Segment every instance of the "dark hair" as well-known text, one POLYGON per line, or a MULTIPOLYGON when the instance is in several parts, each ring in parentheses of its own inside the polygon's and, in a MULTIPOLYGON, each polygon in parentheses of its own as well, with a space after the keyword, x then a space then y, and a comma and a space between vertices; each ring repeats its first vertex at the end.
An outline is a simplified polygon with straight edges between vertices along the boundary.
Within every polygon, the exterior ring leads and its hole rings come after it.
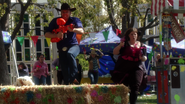
POLYGON ((127 29, 127 30, 124 35, 125 37, 125 41, 128 42, 130 40, 129 35, 132 31, 133 33, 133 31, 138 33, 138 30, 135 28, 131 28, 127 29))
POLYGON ((39 54, 37 58, 38 61, 41 56, 45 57, 44 54, 39 54))
POLYGON ((79 59, 77 59, 75 60, 79 62, 79 59))
POLYGON ((27 69, 28 68, 26 64, 22 62, 18 64, 23 66, 23 69, 27 69))

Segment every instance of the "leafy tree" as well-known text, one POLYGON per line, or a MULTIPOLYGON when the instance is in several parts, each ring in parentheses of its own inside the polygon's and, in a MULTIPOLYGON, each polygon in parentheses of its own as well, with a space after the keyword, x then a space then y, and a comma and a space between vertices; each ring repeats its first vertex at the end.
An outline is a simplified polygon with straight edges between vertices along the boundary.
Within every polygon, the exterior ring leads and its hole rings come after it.
MULTIPOLYGON (((14 40, 17 34, 19 34, 20 29, 22 29, 21 26, 23 22, 25 14, 27 13, 31 15, 31 21, 32 21, 30 25, 29 32, 26 34, 29 36, 33 35, 33 30, 35 30, 34 26, 36 21, 39 20, 38 14, 35 12, 39 12, 41 14, 46 14, 46 16, 40 18, 44 18, 47 17, 49 23, 53 17, 52 13, 47 11, 46 8, 56 8, 56 6, 59 2, 61 3, 65 2, 69 3, 70 6, 78 9, 72 13, 72 15, 80 18, 84 27, 86 32, 98 31, 104 28, 103 25, 106 21, 107 17, 100 14, 99 14, 102 9, 102 3, 98 0, 92 0, 94 1, 88 0, 63 0, 59 1, 55 0, 48 0, 48 4, 43 5, 36 3, 36 0, 27 0, 27 2, 23 2, 22 0, 17 0, 18 2, 13 4, 12 5, 11 0, 0 0, 0 31, 4 31, 9 31, 11 34, 11 39, 14 40), (14 22, 14 27, 9 28, 9 22, 10 22, 14 22), (17 11, 17 10, 13 8, 18 5, 19 7, 20 5, 20 11, 17 11), (13 14, 15 15, 10 15, 11 10, 17 13, 13 14), (13 18, 13 21, 12 20, 12 19, 9 18, 13 18)), ((9 81, 8 73, 6 57, 5 52, 9 47, 9 46, 4 47, 2 33, 0 32, 0 63, 0 71, 1 69, 0 78, 0 82, 3 86, 4 85, 10 84, 10 79, 9 81)), ((43 23, 40 25, 47 26, 49 25, 47 23, 43 23)), ((43 31, 45 30, 40 30, 43 31)))
POLYGON ((150 12, 150 8, 147 8, 145 15, 142 15, 139 10, 138 8, 138 4, 146 4, 146 3, 150 4, 151 2, 151 0, 104 0, 105 4, 107 8, 108 16, 109 14, 110 23, 113 25, 114 29, 118 29, 120 25, 120 27, 122 30, 122 34, 118 35, 121 37, 122 37, 124 32, 129 28, 130 28, 134 26, 135 19, 136 15, 140 20, 143 20, 140 22, 143 22, 143 27, 141 27, 138 29, 142 32, 141 37, 139 37, 139 40, 143 42, 147 41, 152 38, 158 38, 158 36, 154 36, 146 39, 147 40, 142 40, 143 35, 144 35, 146 30, 153 27, 158 25, 159 23, 157 17, 154 18, 153 21, 148 24, 145 23, 145 22, 147 18, 148 13, 150 12))

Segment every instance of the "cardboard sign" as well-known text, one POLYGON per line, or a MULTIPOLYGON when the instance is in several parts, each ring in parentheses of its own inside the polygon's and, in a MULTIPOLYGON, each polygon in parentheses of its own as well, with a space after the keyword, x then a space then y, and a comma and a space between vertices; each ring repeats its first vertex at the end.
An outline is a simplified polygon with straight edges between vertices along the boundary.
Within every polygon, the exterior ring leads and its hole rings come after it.
POLYGON ((184 38, 185 40, 185 36, 183 31, 181 27, 178 23, 176 19, 172 13, 171 14, 171 24, 172 30, 172 34, 177 43, 183 40, 184 38))

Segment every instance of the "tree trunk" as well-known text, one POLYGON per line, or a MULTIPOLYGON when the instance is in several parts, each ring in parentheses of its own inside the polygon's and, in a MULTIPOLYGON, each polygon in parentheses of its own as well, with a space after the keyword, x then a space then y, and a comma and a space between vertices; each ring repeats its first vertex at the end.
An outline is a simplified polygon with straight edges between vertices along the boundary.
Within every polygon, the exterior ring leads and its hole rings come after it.
POLYGON ((5 85, 9 85, 10 83, 10 77, 8 73, 8 69, 7 64, 6 55, 4 45, 2 34, 1 30, 2 31, 1 27, 0 26, 0 84, 5 85))
POLYGON ((7 6, 6 11, 4 15, 2 15, 4 16, 0 18, 0 84, 5 85, 10 85, 10 75, 8 74, 8 70, 7 63, 6 54, 4 44, 2 33, 2 31, 7 31, 8 29, 8 24, 10 9, 11 1, 9 0, 0 0, 0 2, 1 4, 6 3, 8 7, 7 6))

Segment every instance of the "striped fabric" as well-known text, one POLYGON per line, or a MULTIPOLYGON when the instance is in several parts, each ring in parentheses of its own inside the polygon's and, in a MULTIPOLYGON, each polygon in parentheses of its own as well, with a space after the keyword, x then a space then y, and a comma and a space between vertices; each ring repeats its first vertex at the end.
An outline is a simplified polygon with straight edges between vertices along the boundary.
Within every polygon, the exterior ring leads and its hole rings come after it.
MULTIPOLYGON (((160 13, 161 11, 162 13, 164 8, 168 9, 169 6, 173 6, 173 9, 178 10, 180 6, 181 7, 185 7, 185 0, 152 0, 151 10, 151 14, 154 16, 158 16, 160 13)), ((175 13, 174 12, 174 16, 185 16, 185 14, 175 13)))

